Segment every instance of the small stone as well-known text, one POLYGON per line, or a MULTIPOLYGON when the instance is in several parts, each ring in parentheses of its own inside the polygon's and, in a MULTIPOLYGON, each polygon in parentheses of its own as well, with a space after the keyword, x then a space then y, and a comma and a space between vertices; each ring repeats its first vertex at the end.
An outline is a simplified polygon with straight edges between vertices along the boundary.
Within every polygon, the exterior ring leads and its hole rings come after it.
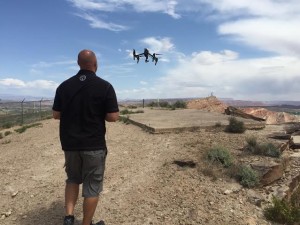
POLYGON ((232 193, 234 191, 230 190, 225 190, 224 193, 226 195, 228 195, 232 193))

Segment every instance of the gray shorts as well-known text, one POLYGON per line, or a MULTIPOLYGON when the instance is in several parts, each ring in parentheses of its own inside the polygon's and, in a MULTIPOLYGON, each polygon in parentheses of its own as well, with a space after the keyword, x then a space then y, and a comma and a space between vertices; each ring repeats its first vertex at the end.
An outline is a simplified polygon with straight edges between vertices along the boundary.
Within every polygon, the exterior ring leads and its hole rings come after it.
POLYGON ((93 151, 65 151, 65 164, 66 168, 65 169, 67 176, 66 182, 69 183, 83 184, 82 187, 82 197, 97 197, 103 189, 103 181, 107 151, 105 148, 101 150, 93 151))

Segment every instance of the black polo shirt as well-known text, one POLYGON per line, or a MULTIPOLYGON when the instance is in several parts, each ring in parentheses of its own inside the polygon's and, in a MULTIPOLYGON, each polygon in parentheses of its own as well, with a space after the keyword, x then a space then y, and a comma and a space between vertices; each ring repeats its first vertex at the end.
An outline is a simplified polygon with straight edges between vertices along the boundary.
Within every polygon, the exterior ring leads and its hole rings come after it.
POLYGON ((106 131, 105 124, 105 117, 107 113, 118 112, 119 110, 116 95, 113 86, 108 82, 97 76, 94 72, 86 70, 80 70, 76 75, 65 81, 57 88, 53 106, 53 110, 61 112, 60 123, 60 138, 63 151, 71 151, 80 150, 84 151, 89 150, 98 150, 106 147, 105 136, 106 131))

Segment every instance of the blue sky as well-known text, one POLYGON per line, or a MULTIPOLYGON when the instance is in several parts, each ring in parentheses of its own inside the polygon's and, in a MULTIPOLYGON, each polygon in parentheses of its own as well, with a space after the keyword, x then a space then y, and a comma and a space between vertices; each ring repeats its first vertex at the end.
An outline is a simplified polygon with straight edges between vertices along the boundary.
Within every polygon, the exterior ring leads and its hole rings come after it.
POLYGON ((9 0, 0 3, 0 51, 0 94, 53 98, 57 86, 64 80, 77 73, 78 68, 76 61, 78 52, 83 49, 91 49, 96 53, 99 63, 98 75, 113 84, 119 99, 206 97, 213 92, 217 97, 250 100, 300 100, 300 4, 298 0, 133 0, 9 0), (138 65, 131 56, 133 47, 138 52, 142 52, 145 47, 151 51, 162 54, 157 65, 146 63, 141 59, 138 65))

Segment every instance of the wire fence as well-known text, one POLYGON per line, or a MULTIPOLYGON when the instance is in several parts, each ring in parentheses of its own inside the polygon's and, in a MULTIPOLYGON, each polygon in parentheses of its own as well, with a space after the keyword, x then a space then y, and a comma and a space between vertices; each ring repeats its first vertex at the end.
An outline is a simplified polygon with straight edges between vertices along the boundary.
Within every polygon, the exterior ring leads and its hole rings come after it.
POLYGON ((0 101, 0 128, 8 128, 17 125, 21 125, 26 124, 45 119, 52 117, 52 110, 53 100, 45 100, 41 99, 40 101, 25 101, 25 99, 22 101, 16 101, 12 102, 4 101, 0 101))

